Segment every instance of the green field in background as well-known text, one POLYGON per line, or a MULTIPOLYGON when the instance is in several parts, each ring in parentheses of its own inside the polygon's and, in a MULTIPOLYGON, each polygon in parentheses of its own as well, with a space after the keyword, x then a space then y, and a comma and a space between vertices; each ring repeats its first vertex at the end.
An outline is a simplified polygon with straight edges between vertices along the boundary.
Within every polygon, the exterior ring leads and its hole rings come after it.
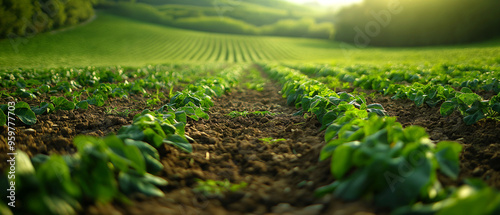
POLYGON ((136 21, 99 12, 95 21, 63 31, 40 34, 33 37, 17 40, 17 53, 13 48, 12 41, 5 39, 0 41, 0 68, 36 68, 59 67, 119 65, 126 66, 140 66, 148 64, 194 62, 281 62, 350 63, 348 62, 367 63, 431 63, 445 62, 454 63, 471 63, 494 64, 500 63, 500 40, 468 45, 420 48, 354 48, 354 46, 326 40, 262 36, 252 36, 232 35, 184 30, 136 21))

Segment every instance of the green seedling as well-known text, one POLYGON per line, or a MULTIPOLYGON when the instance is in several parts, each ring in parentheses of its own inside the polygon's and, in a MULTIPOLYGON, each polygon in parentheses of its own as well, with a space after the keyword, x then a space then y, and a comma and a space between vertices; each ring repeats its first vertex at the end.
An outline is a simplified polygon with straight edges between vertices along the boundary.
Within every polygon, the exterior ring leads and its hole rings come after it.
POLYGON ((248 184, 246 182, 242 182, 238 184, 234 184, 230 183, 227 179, 223 181, 209 180, 204 181, 197 179, 197 184, 193 190, 193 191, 201 194, 206 197, 213 198, 217 197, 219 198, 223 198, 227 192, 235 192, 245 188, 248 184))
POLYGON ((287 140, 282 138, 278 139, 275 139, 271 137, 266 137, 268 138, 260 138, 259 140, 267 144, 272 144, 283 141, 285 141, 287 140))

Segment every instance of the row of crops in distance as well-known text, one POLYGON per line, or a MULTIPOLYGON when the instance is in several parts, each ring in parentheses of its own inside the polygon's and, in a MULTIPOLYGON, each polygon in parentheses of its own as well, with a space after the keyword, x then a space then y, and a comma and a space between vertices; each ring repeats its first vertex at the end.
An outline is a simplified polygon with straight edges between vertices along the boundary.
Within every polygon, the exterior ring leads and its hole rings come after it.
POLYGON ((427 105, 431 107, 440 106, 440 112, 443 117, 448 116, 458 110, 463 116, 464 121, 468 126, 486 118, 500 120, 500 67, 496 66, 465 64, 450 65, 446 64, 437 64, 431 67, 400 65, 374 66, 370 65, 333 66, 312 64, 310 65, 296 65, 292 67, 327 84, 332 88, 360 88, 366 90, 375 90, 394 99, 408 99, 414 101, 416 106, 427 105))
MULTIPOLYGON (((221 69, 222 65, 213 64, 200 66, 174 65, 166 65, 150 66, 137 69, 132 68, 112 67, 97 68, 93 67, 81 68, 65 68, 41 70, 5 70, 0 72, 0 76, 3 81, 0 86, 4 88, 0 93, 2 97, 10 97, 21 98, 16 103, 16 114, 25 125, 32 125, 36 123, 36 115, 50 114, 60 110, 87 109, 89 105, 104 106, 110 98, 127 99, 133 94, 137 94, 147 98, 147 104, 151 107, 157 105, 168 97, 173 96, 173 89, 182 87, 188 83, 195 81, 207 76, 210 71, 216 71, 221 69), (164 92, 169 92, 165 96, 164 92)), ((0 124, 5 126, 7 118, 7 104, 0 104, 0 124)))
POLYGON ((292 59, 296 59, 291 49, 276 43, 271 40, 264 40, 256 37, 217 35, 202 36, 194 34, 189 36, 177 35, 171 35, 167 38, 158 37, 152 39, 157 42, 155 46, 143 51, 147 51, 150 55, 159 56, 166 59, 179 61, 208 62, 227 62, 231 63, 252 62, 292 59))

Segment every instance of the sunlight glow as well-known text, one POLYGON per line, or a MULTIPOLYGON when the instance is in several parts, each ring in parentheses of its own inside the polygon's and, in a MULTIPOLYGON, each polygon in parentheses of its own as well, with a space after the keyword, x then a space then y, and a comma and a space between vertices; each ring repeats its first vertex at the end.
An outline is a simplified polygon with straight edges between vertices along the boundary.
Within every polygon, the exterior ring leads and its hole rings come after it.
POLYGON ((288 0, 288 1, 300 4, 305 3, 312 3, 316 2, 321 4, 324 5, 348 5, 358 3, 364 1, 362 0, 288 0))

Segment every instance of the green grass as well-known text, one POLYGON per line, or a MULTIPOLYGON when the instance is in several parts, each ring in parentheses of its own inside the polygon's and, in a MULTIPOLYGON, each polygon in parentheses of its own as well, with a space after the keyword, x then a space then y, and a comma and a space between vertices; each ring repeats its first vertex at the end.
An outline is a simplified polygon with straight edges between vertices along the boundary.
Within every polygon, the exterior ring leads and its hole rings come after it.
POLYGON ((463 62, 489 64, 500 64, 500 40, 490 41, 478 44, 458 46, 423 48, 386 48, 344 49, 342 44, 326 40, 260 36, 253 36, 231 35, 184 30, 146 23, 115 16, 100 12, 96 20, 88 24, 70 29, 61 32, 41 34, 23 41, 18 47, 18 53, 14 52, 10 40, 0 40, 0 68, 34 68, 88 66, 107 66, 111 65, 132 66, 142 66, 148 64, 192 62, 202 63, 207 62, 300 62, 337 63, 364 62, 369 63, 408 62, 414 64, 443 62, 456 63, 463 62))

